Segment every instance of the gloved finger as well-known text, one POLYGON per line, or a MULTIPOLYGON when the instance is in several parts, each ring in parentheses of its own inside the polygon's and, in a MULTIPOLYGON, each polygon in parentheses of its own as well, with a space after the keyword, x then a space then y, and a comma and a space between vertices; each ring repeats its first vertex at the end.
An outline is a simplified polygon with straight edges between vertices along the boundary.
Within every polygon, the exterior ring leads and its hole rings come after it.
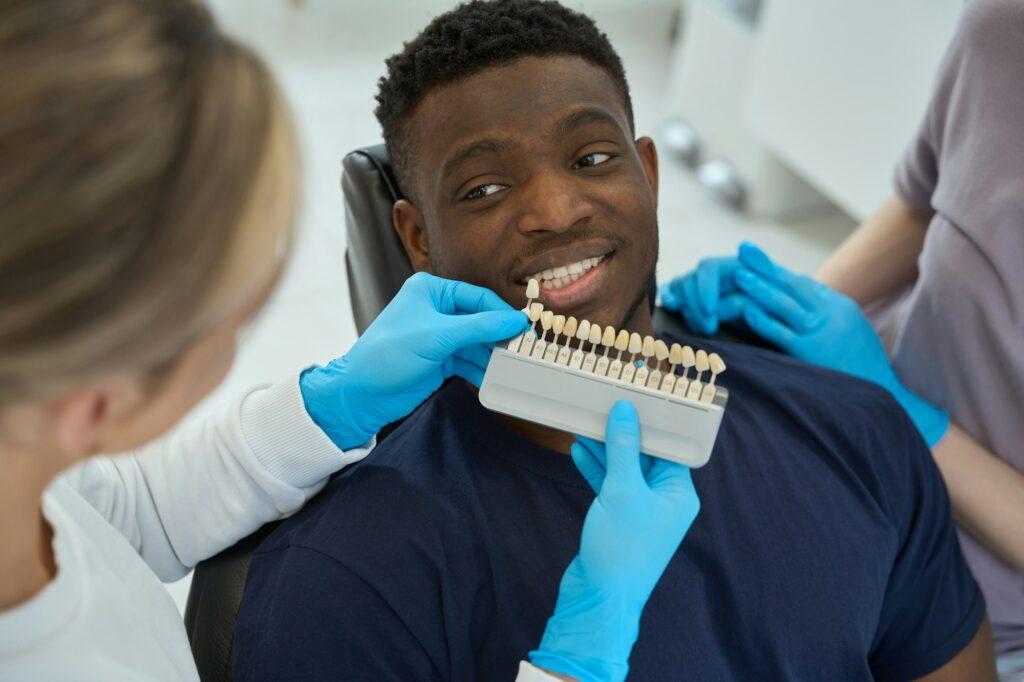
POLYGON ((750 302, 744 293, 732 293, 724 297, 718 302, 717 315, 719 322, 732 322, 742 318, 742 308, 750 302))
POLYGON ((476 366, 483 371, 486 371, 488 365, 492 354, 492 349, 483 344, 473 344, 464 347, 455 352, 454 356, 462 359, 476 366))
POLYGON ((706 335, 712 335, 717 332, 718 325, 717 320, 714 316, 705 314, 700 310, 699 295, 697 288, 697 277, 691 273, 684 278, 683 285, 685 308, 689 317, 688 323, 693 331, 706 335))
POLYGON ((696 270, 696 286, 701 312, 707 316, 713 318, 716 312, 718 301, 722 295, 734 290, 734 275, 739 266, 738 260, 734 258, 718 258, 704 260, 696 270))
POLYGON ((809 310, 813 309, 815 305, 814 287, 808 287, 809 278, 799 275, 776 263, 759 247, 751 242, 745 242, 740 245, 739 252, 739 260, 744 266, 779 286, 802 306, 809 310))
POLYGON ((576 435, 576 441, 583 447, 588 450, 592 457, 600 464, 603 469, 607 469, 607 462, 606 449, 603 443, 587 437, 576 435))
POLYGON ((792 353, 795 348, 798 338, 792 329, 768 314, 755 305, 743 307, 743 318, 748 327, 753 331, 786 352, 792 353))
POLYGON ((671 283, 659 285, 658 289, 659 305, 669 311, 678 312, 680 308, 680 302, 672 287, 671 283))
POLYGON ((452 376, 458 376, 479 388, 483 381, 485 371, 475 364, 457 356, 453 356, 445 363, 446 369, 445 373, 446 378, 452 376))
POLYGON ((528 318, 522 311, 509 308, 501 311, 492 311, 470 314, 449 316, 442 321, 436 337, 437 345, 436 350, 443 354, 451 354, 461 348, 474 344, 495 342, 510 338, 524 331, 528 325, 528 318))
POLYGON ((575 465, 581 474, 591 487, 595 493, 599 493, 606 474, 605 468, 596 460, 591 452, 577 441, 571 445, 570 451, 570 455, 575 465))
POLYGON ((446 283, 447 295, 451 305, 450 309, 439 311, 448 314, 468 314, 492 311, 509 311, 514 309, 498 295, 489 289, 461 281, 451 280, 442 280, 446 283))
POLYGON ((614 404, 607 419, 605 443, 605 449, 607 460, 607 476, 602 491, 610 487, 632 488, 643 482, 640 464, 640 441, 639 418, 635 407, 629 400, 620 400, 614 404))
POLYGON ((773 316, 798 333, 805 333, 817 324, 817 314, 809 311, 785 290, 774 282, 749 269, 743 268, 736 275, 736 283, 744 293, 764 311, 773 316))
POLYGON ((691 475, 691 469, 685 465, 667 460, 655 458, 655 461, 645 476, 650 489, 677 494, 684 494, 690 491, 696 497, 696 492, 693 485, 691 475))

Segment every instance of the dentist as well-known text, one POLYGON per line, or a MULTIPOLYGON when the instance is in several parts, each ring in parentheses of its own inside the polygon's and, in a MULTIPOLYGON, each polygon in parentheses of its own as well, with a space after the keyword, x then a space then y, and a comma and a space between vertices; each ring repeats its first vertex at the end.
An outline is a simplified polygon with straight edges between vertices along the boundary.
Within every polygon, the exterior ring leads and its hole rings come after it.
MULTIPOLYGON (((331 473, 366 456, 380 427, 406 416, 451 376, 479 384, 493 344, 523 331, 527 319, 487 289, 416 274, 345 356, 276 385, 253 387, 220 414, 164 434, 220 382, 233 362, 237 336, 260 310, 279 281, 291 241, 298 168, 294 135, 286 108, 265 67, 249 50, 220 34, 207 13, 188 0, 15 0, 0 8, 0 387, 0 680, 198 680, 179 612, 160 582, 173 580, 262 525, 296 511, 323 487, 331 473)), ((521 666, 520 679, 572 679, 623 679, 644 603, 700 508, 687 468, 640 456, 638 419, 630 404, 619 404, 609 416, 607 445, 582 439, 573 448, 573 460, 598 494, 583 528, 580 552, 567 570, 552 618, 537 650, 521 666)))

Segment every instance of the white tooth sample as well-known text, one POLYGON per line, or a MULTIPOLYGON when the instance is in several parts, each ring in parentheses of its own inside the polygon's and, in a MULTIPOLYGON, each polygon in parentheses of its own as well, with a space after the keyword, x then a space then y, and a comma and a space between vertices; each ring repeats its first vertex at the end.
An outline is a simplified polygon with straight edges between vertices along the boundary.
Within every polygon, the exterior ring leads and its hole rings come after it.
POLYGON ((623 365, 621 358, 623 352, 628 348, 629 334, 627 330, 621 330, 615 340, 614 348, 618 353, 617 357, 609 366, 607 376, 614 379, 620 379, 623 365))
POLYGON ((643 340, 641 352, 645 362, 637 369, 634 381, 634 385, 641 386, 646 386, 647 381, 650 373, 649 360, 655 354, 654 338, 650 336, 646 336, 643 340))
POLYGON ((668 357, 670 350, 663 340, 657 339, 654 343, 654 355, 656 360, 656 364, 650 373, 646 386, 653 389, 659 389, 662 378, 662 373, 660 369, 662 362, 668 357))
POLYGON ((688 379, 689 369, 696 364, 695 354, 691 346, 685 345, 682 350, 682 355, 680 364, 683 366, 684 370, 682 376, 683 379, 688 379))
POLYGON ((570 367, 577 369, 581 368, 584 358, 584 350, 583 352, 584 343, 588 340, 591 326, 589 320, 581 320, 578 325, 575 336, 579 341, 578 347, 572 352, 569 363, 570 367))
POLYGON ((565 321, 563 328, 563 332, 565 336, 565 344, 559 348, 556 360, 556 364, 563 365, 568 365, 571 353, 570 347, 570 343, 577 331, 577 321, 575 317, 570 316, 565 321))
POLYGON ((556 315, 552 320, 552 324, 551 328, 554 334, 553 340, 548 344, 544 354, 544 360, 550 362, 555 362, 559 348, 558 343, 559 338, 563 330, 566 319, 564 315, 556 315))
POLYGON ((585 357, 583 361, 582 370, 586 372, 592 372, 597 361, 597 357, 595 353, 596 347, 600 343, 602 336, 602 328, 597 324, 591 324, 588 340, 591 345, 591 351, 585 357))
POLYGON ((677 343, 673 343, 670 349, 668 359, 670 365, 670 369, 665 375, 662 381, 661 390, 667 393, 672 393, 676 384, 676 376, 675 372, 676 368, 682 361, 682 346, 677 343))
POLYGON ((520 354, 527 356, 531 355, 536 339, 536 325, 540 318, 543 312, 543 306, 540 302, 535 302, 530 305, 529 316, 531 327, 525 334, 519 350, 520 354))
POLYGON ((544 310, 541 315, 540 320, 542 331, 540 338, 535 343, 530 357, 538 360, 543 359, 547 346, 545 339, 547 332, 551 329, 554 317, 553 312, 549 310, 544 310))
POLYGON ((610 362, 608 356, 609 351, 616 341, 616 331, 612 326, 606 326, 603 332, 600 345, 604 346, 604 354, 597 360, 594 372, 600 376, 606 376, 610 362))
POLYGON ((569 273, 567 266, 560 266, 555 268, 554 269, 554 277, 566 277, 569 273))
POLYGON ((715 384, 717 376, 725 371, 726 367, 724 362, 720 356, 716 353, 710 353, 708 357, 709 368, 711 372, 711 377, 705 386, 701 394, 700 401, 707 403, 712 402, 716 392, 715 384))
POLYGON ((642 337, 636 333, 632 333, 629 338, 628 351, 631 355, 630 361, 624 365, 621 376, 621 380, 628 383, 632 383, 637 369, 635 362, 637 356, 642 350, 642 337))
POLYGON ((581 262, 578 261, 571 264, 568 268, 569 273, 577 275, 583 273, 583 266, 581 262))
POLYGON ((710 366, 708 355, 704 350, 698 350, 695 355, 695 368, 697 372, 697 377, 695 378, 699 381, 703 373, 709 370, 710 366))
POLYGON ((526 291, 526 295, 527 299, 536 299, 539 295, 539 283, 537 279, 531 278, 527 284, 526 291))

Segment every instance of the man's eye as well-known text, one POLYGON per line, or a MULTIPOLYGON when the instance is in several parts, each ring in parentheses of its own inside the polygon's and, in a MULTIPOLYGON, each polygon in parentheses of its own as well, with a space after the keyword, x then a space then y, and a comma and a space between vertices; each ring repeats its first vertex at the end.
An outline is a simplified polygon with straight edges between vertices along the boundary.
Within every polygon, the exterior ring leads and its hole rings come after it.
POLYGON ((486 198, 505 188, 504 185, 494 183, 490 183, 476 187, 466 194, 464 198, 469 200, 486 198))
POLYGON ((603 164, 611 159, 613 155, 606 153, 591 153, 579 159, 576 163, 576 167, 592 167, 603 164))

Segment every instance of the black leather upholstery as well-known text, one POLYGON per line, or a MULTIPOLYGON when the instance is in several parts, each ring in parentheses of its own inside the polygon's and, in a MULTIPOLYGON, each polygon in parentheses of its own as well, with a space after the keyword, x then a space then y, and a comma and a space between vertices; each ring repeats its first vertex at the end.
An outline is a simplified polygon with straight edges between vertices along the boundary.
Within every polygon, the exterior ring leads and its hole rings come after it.
MULTIPOLYGON (((344 158, 341 185, 344 199, 347 243, 346 261, 350 300, 358 331, 362 333, 395 294, 412 271, 404 250, 392 226, 391 208, 400 195, 383 144, 354 151, 344 158)), ((205 682, 231 681, 234 625, 244 589, 251 553, 277 524, 269 524, 230 548, 198 565, 193 577, 185 614, 185 624, 201 678, 205 682)), ((660 333, 685 333, 678 316, 656 309, 653 326, 660 333)), ((733 340, 750 341, 726 332, 723 337, 733 340)), ((378 441, 387 435, 383 430, 378 441)))
POLYGON ((349 294, 357 330, 361 334, 398 291, 402 284, 412 273, 412 269, 392 222, 392 206, 401 196, 383 144, 351 152, 344 158, 341 184, 345 207, 346 233, 347 241, 346 260, 349 294))

